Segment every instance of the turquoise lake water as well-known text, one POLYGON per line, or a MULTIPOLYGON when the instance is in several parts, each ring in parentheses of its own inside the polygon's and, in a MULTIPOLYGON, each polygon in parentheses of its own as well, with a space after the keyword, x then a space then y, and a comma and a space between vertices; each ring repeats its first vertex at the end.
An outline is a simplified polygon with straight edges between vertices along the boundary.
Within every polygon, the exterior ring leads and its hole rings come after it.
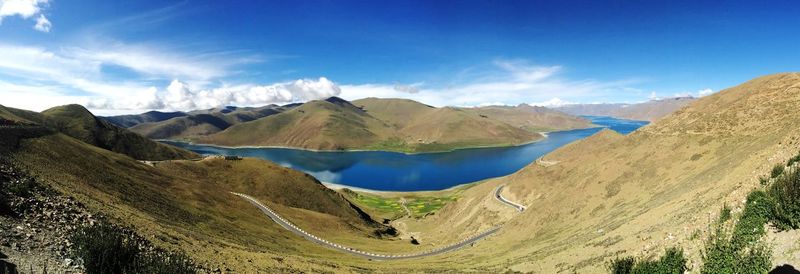
POLYGON ((647 122, 596 116, 583 116, 596 124, 604 127, 564 131, 550 132, 547 138, 534 143, 511 147, 462 149, 450 152, 411 154, 371 151, 337 152, 318 152, 298 149, 276 148, 229 148, 164 141, 167 143, 188 149, 204 155, 215 154, 261 158, 311 174, 320 181, 374 190, 393 191, 408 191, 441 190, 458 185, 510 174, 529 164, 539 157, 566 144, 589 136, 607 127, 623 134, 627 134, 647 124, 647 122))

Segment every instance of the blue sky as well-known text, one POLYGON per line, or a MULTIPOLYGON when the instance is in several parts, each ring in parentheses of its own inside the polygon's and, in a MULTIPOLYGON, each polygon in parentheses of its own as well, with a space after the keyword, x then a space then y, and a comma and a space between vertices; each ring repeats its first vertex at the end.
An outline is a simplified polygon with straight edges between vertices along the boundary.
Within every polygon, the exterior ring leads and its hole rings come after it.
POLYGON ((800 4, 787 1, 539 1, 184 1, 0 0, 0 104, 37 110, 67 103, 80 103, 101 114, 132 113, 148 110, 182 110, 228 105, 258 105, 304 101, 335 95, 350 99, 366 97, 404 97, 435 105, 475 106, 484 104, 630 102, 688 94, 697 96, 729 87, 760 75, 800 70, 800 4))

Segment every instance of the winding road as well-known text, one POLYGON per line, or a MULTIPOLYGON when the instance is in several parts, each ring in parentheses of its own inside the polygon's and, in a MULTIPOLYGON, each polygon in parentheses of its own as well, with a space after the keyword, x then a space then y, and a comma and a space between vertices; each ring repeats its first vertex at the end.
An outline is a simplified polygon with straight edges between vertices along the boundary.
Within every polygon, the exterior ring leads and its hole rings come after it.
POLYGON ((499 201, 509 206, 514 207, 517 211, 522 212, 526 209, 526 207, 522 205, 513 202, 503 197, 501 194, 502 190, 506 186, 502 185, 498 186, 495 192, 495 198, 499 201))
MULTIPOLYGON (((308 240, 333 249, 374 260, 385 260, 408 259, 435 255, 453 251, 471 244, 488 236, 499 230, 502 226, 496 226, 455 243, 442 247, 422 252, 406 254, 382 254, 363 251, 331 242, 309 233, 303 230, 282 217, 275 212, 252 197, 246 194, 230 192, 248 201, 259 209, 272 220, 284 228, 308 240)), ((525 207, 516 204, 505 199, 500 195, 501 185, 495 193, 495 197, 500 201, 516 208, 521 212, 525 207)))

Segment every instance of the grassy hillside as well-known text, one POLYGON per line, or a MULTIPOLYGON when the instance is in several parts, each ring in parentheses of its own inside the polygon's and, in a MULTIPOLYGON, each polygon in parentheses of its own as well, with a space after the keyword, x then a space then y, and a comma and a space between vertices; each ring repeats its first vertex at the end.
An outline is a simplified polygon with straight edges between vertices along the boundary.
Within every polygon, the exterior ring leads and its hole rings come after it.
POLYGON ((532 132, 566 130, 592 127, 592 122, 586 119, 570 115, 556 110, 552 110, 544 107, 531 106, 526 104, 522 104, 517 106, 491 106, 472 108, 465 108, 464 110, 470 111, 489 118, 498 120, 516 127, 524 129, 532 132))
POLYGON ((256 198, 305 230, 334 241, 358 248, 377 251, 400 250, 411 252, 417 247, 406 242, 396 241, 388 234, 375 234, 386 228, 362 213, 340 194, 327 188, 308 175, 264 161, 252 159, 234 160, 211 158, 200 161, 179 160, 160 162, 151 167, 123 155, 94 147, 62 134, 52 134, 47 136, 25 139, 19 148, 8 154, 17 165, 58 191, 74 197, 92 209, 105 214, 117 222, 133 226, 138 231, 160 246, 169 249, 181 249, 200 262, 230 267, 242 272, 329 271, 337 269, 351 271, 357 266, 367 262, 355 257, 347 257, 309 242, 285 230, 264 216, 257 208, 228 192, 232 191, 246 193, 256 198))
POLYGON ((609 116, 634 120, 655 121, 672 113, 691 103, 698 99, 691 97, 676 97, 674 98, 668 98, 633 104, 624 104, 620 103, 608 104, 582 104, 566 105, 554 109, 565 112, 574 115, 609 116))
MULTIPOLYGON (((446 237, 480 230, 488 222, 508 222, 502 232, 486 248, 475 254, 466 267, 484 267, 549 273, 578 271, 595 273, 604 271, 606 262, 616 257, 626 255, 648 258, 662 255, 665 248, 679 246, 684 248, 692 269, 699 270, 704 242, 722 207, 726 204, 739 213, 744 207, 745 196, 760 185, 759 178, 800 151, 800 113, 795 109, 800 103, 800 73, 790 73, 766 76, 697 100, 681 110, 626 136, 607 131, 560 148, 518 172, 466 190, 460 199, 445 206, 433 217, 414 225, 420 228, 446 226, 456 228, 433 236, 446 237), (517 216, 507 213, 506 209, 472 210, 477 207, 491 207, 486 193, 498 185, 506 185, 504 195, 527 206, 528 210, 517 216)), ((785 246, 778 254, 783 257, 797 258, 796 248, 781 244, 797 234, 770 231, 767 237, 773 244, 785 246)))
POLYGON ((434 108, 411 100, 393 99, 377 99, 373 98, 358 100, 351 103, 335 97, 327 99, 308 102, 286 112, 233 126, 219 133, 195 139, 197 142, 229 146, 284 146, 323 150, 343 150, 356 149, 383 150, 407 152, 442 151, 465 147, 484 146, 499 146, 520 144, 538 139, 541 135, 523 130, 499 121, 482 117, 477 114, 455 108, 434 108))
MULTIPOLYGON (((37 125, 44 129, 49 129, 60 132, 92 145, 102 148, 125 154, 136 159, 147 160, 182 159, 199 157, 200 156, 190 151, 155 142, 127 130, 118 127, 93 115, 81 105, 67 105, 49 109, 40 113, 0 106, 0 119, 11 121, 25 125, 37 125)), ((19 129, 18 133, 25 133, 25 130, 19 129)))
POLYGON ((379 136, 387 135, 390 129, 381 122, 358 108, 343 100, 333 99, 308 102, 288 111, 256 120, 235 125, 219 133, 205 137, 198 138, 198 142, 230 146, 252 145, 275 146, 286 146, 328 150, 337 150, 363 147, 378 141, 379 136))
POLYGON ((183 117, 188 115, 182 112, 168 112, 150 111, 145 113, 139 114, 102 117, 101 118, 108 121, 117 126, 125 128, 129 128, 142 123, 151 123, 163 121, 177 117, 183 117))
POLYGON ((47 126, 79 140, 98 147, 125 154, 136 159, 149 160, 183 159, 199 157, 197 154, 181 149, 152 141, 137 134, 115 126, 108 122, 96 117, 83 107, 79 105, 67 105, 49 109, 42 112, 42 123, 47 126))
POLYGON ((187 113, 179 112, 173 113, 149 112, 137 115, 129 115, 106 117, 102 118, 115 123, 122 123, 132 131, 149 138, 156 139, 183 139, 208 135, 219 132, 235 124, 251 121, 264 117, 282 112, 290 108, 273 105, 259 107, 229 107, 191 111, 187 113))

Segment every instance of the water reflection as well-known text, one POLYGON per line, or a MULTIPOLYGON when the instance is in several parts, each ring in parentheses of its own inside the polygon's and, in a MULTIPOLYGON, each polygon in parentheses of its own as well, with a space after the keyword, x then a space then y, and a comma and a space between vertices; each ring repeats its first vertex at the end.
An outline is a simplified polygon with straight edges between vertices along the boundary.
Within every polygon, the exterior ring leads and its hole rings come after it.
MULTIPOLYGON (((230 149, 211 146, 169 142, 169 143, 192 150, 201 154, 219 154, 261 158, 308 173, 322 181, 369 189, 399 191, 439 190, 457 185, 510 174, 527 165, 540 156, 568 143, 587 137, 601 130, 601 127, 548 133, 548 138, 534 143, 513 147, 465 149, 442 153, 408 154, 389 152, 316 152, 296 149, 276 148, 240 148, 230 149)), ((616 119, 609 117, 585 116, 596 124, 627 134, 648 122, 616 119)))

